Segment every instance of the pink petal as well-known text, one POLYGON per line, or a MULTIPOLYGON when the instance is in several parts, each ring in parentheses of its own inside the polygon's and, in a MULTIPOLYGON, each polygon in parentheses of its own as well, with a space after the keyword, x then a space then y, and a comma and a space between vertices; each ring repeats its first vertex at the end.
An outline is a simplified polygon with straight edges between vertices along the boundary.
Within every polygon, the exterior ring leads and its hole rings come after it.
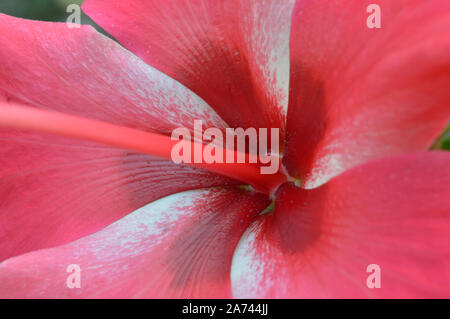
MULTIPOLYGON (((150 157, 104 147, 99 145, 46 135, 0 130, 0 171, 0 260, 36 249, 46 248, 65 243, 97 231, 142 206, 163 196, 184 190, 235 183, 229 180, 198 169, 180 166, 150 157)), ((202 119, 207 126, 225 127, 225 124, 205 102, 180 84, 152 68, 112 41, 95 32, 92 28, 68 29, 65 24, 30 21, 19 19, 0 14, 0 29, 3 35, 0 39, 0 100, 17 101, 137 128, 167 132, 178 126, 192 127, 194 119, 202 119)))
POLYGON ((179 83, 151 67, 110 39, 96 32, 93 28, 86 26, 70 29, 63 23, 53 23, 24 20, 0 14, 0 31, 3 35, 0 39, 0 90, 20 101, 28 104, 101 120, 132 127, 155 130, 165 133, 171 132, 174 127, 192 127, 195 119, 202 119, 205 125, 222 128, 227 126, 215 112, 201 99, 179 83))
POLYGON ((107 147, 97 144, 48 135, 22 132, 0 129, 0 261, 32 250, 45 248, 63 244, 95 232, 137 209, 161 197, 184 190, 229 184, 237 182, 194 167, 177 165, 165 160, 107 147))
POLYGON ((240 237, 254 216, 270 203, 264 195, 233 188, 224 188, 186 192, 161 199, 138 210, 97 233, 67 245, 34 252, 10 259, 0 264, 0 297, 5 298, 55 298, 83 297, 116 298, 176 297, 191 298, 230 297, 230 283, 229 274, 233 251, 240 237), (69 274, 66 270, 68 265, 78 264, 81 269, 81 288, 70 289, 65 285, 69 274))
POLYGON ((204 0, 187 0, 167 1, 155 0, 113 1, 89 0, 84 2, 83 9, 89 16, 128 48, 134 52, 146 62, 179 81, 195 92, 214 108, 231 127, 284 127, 288 92, 289 40, 290 18, 294 0, 265 0, 249 1, 227 0, 212 1, 204 0))
POLYGON ((316 187, 349 168, 372 159, 413 151, 427 149, 444 129, 450 118, 450 95, 448 91, 450 84, 450 38, 447 33, 450 28, 450 2, 443 0, 430 1, 412 0, 383 0, 375 2, 381 7, 381 29, 370 29, 366 26, 367 6, 374 2, 365 0, 335 1, 308 0, 298 1, 294 10, 291 37, 291 90, 287 129, 288 133, 287 150, 284 162, 291 174, 301 178, 306 188, 316 187))
MULTIPOLYGON (((427 297, 448 298, 450 294, 450 165, 450 153, 434 152, 383 159, 351 169, 322 186, 310 191, 289 185, 282 187, 273 214, 261 216, 244 235, 234 255, 231 276, 234 297, 321 298, 418 298, 427 297), (367 279, 374 271, 367 272, 367 266, 375 264, 381 268, 381 288, 368 288, 367 279)), ((369 283, 374 283, 372 276, 369 283)))

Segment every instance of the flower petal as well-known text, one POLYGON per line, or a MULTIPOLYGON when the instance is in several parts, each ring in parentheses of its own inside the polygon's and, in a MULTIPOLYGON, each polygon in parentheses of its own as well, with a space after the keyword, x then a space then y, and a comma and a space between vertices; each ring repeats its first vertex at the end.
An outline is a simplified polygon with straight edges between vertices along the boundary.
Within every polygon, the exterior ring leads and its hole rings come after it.
POLYGON ((191 189, 240 183, 191 166, 177 165, 169 161, 82 141, 45 134, 29 133, 0 129, 0 261, 32 250, 45 248, 63 244, 95 232, 139 208, 161 197, 178 192, 191 189))
POLYGON ((448 91, 450 84, 450 38, 447 31, 450 27, 450 2, 443 0, 432 1, 410 0, 383 0, 375 2, 381 7, 381 29, 369 29, 366 24, 368 5, 374 2, 364 0, 332 1, 310 0, 298 1, 294 10, 291 35, 291 93, 289 98, 287 151, 284 162, 291 175, 299 177, 307 189, 318 186, 347 169, 375 158, 407 152, 427 149, 444 129, 450 118, 450 95, 448 91))
POLYGON ((150 0, 116 1, 88 0, 83 3, 83 10, 95 21, 124 45, 150 64, 188 87, 204 99, 232 127, 279 127, 283 130, 287 104, 289 74, 289 40, 290 18, 294 0, 264 0, 250 1, 228 0, 211 1, 203 0, 182 0, 172 1, 150 0))
POLYGON ((151 67, 110 39, 96 32, 92 27, 86 26, 70 29, 63 23, 54 23, 24 20, 0 14, 0 31, 3 35, 0 39, 0 90, 20 101, 32 105, 61 111, 85 117, 108 121, 115 124, 168 133, 178 126, 192 128, 195 119, 203 120, 205 125, 223 128, 227 126, 220 118, 204 101, 179 83, 151 67))
POLYGON ((372 297, 393 298, 430 297, 448 298, 450 294, 450 184, 450 152, 435 152, 418 155, 409 155, 379 160, 351 169, 320 187, 312 190, 307 190, 288 185, 281 188, 273 214, 263 216, 252 225, 239 244, 233 259, 231 274, 233 297, 318 298, 353 298, 372 297), (373 264, 380 266, 380 288, 369 288, 368 283, 373 285, 375 272, 368 266, 373 264))
POLYGON ((229 274, 233 252, 238 240, 253 217, 269 204, 266 196, 240 189, 224 188, 185 192, 161 199, 138 210, 97 233, 67 245, 34 252, 10 259, 0 264, 0 297, 5 298, 53 298, 86 297, 105 298, 125 298, 172 297, 195 298, 230 297, 230 280, 229 274), (65 285, 69 275, 66 270, 69 265, 79 265, 81 272, 80 289, 70 289, 65 285))

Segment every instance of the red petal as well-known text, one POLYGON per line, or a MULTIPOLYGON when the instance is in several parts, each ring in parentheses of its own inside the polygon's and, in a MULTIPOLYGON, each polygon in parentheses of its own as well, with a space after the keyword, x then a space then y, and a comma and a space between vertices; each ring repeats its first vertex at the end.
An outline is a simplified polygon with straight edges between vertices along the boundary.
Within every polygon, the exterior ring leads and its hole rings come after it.
POLYGON ((53 23, 24 20, 0 14, 0 31, 3 35, 0 39, 0 90, 19 100, 28 104, 57 110, 81 116, 108 121, 115 124, 145 129, 151 129, 166 133, 177 127, 192 127, 195 119, 202 119, 205 125, 222 128, 226 126, 216 113, 200 98, 174 80, 154 69, 110 39, 103 36, 90 27, 84 26, 78 29, 70 29, 63 23, 53 23))
POLYGON ((0 297, 5 298, 50 298, 54 297, 65 298, 71 297, 124 298, 172 297, 195 298, 230 297, 230 279, 229 275, 232 255, 237 242, 252 218, 268 205, 267 198, 263 195, 230 188, 195 191, 177 194, 160 200, 144 207, 97 233, 67 245, 35 252, 10 259, 0 264, 0 297), (65 284, 70 273, 65 270, 74 263, 81 268, 81 288, 69 289, 65 284))
POLYGON ((294 10, 291 35, 291 90, 287 129, 288 133, 287 152, 284 162, 291 174, 302 179, 306 188, 318 186, 346 169, 375 158, 412 151, 427 149, 438 136, 450 119, 450 95, 448 91, 450 84, 450 39, 447 34, 450 27, 450 4, 447 0, 425 1, 419 0, 377 1, 381 9, 381 29, 370 29, 366 26, 367 6, 374 2, 360 0, 336 1, 308 0, 298 1, 294 10))
POLYGON ((42 134, 0 130, 0 260, 33 250, 55 246, 74 240, 99 230, 144 205, 169 194, 190 189, 230 184, 236 182, 193 167, 176 165, 172 162, 130 152, 106 147, 97 144, 42 134))
POLYGON ((268 0, 248 1, 226 0, 215 1, 203 0, 188 0, 166 1, 157 0, 109 1, 88 0, 84 2, 83 9, 88 15, 124 45, 153 66, 189 87, 215 109, 231 127, 284 127, 287 101, 289 53, 288 49, 290 18, 294 0, 268 0))
POLYGON ((337 177, 321 187, 311 190, 300 189, 290 185, 282 187, 273 214, 260 217, 243 237, 234 256, 231 274, 234 297, 326 298, 352 298, 375 297, 392 298, 433 297, 448 298, 450 294, 450 186, 450 153, 442 152, 418 154, 380 160, 354 168, 337 177), (381 288, 367 288, 367 278, 374 273, 365 271, 370 264, 378 264, 381 269, 381 288))

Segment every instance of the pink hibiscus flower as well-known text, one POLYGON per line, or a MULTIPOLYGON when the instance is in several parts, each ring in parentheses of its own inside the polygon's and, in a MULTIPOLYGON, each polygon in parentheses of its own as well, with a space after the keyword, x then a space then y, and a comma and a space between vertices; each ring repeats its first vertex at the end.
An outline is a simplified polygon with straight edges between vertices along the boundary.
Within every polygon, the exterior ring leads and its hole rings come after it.
POLYGON ((135 0, 131 1, 86 0, 82 9, 125 47, 85 26, 71 29, 64 24, 22 20, 0 14, 0 297, 135 297, 180 297, 184 298, 275 297, 450 297, 450 152, 426 152, 450 119, 450 2, 445 0, 377 0, 382 10, 382 29, 371 29, 366 26, 368 0, 298 0, 135 0), (194 119, 200 119, 209 127, 280 128, 284 169, 301 183, 284 182, 284 175, 255 175, 250 166, 202 166, 177 165, 164 157, 168 135, 177 126, 192 128, 194 119), (71 289, 66 286, 68 265, 80 265, 81 288, 71 289), (369 288, 367 266, 375 264, 381 269, 381 287, 369 288), (274 206, 266 193, 241 186, 249 184, 275 192, 274 206))

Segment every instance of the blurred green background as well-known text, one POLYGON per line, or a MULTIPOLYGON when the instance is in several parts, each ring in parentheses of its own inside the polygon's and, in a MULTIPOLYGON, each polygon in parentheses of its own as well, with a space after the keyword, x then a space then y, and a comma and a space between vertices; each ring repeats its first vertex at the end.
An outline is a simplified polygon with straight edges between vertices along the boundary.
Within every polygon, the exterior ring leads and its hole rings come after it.
MULTIPOLYGON (((84 0, 0 0, 0 12, 10 15, 23 18, 37 20, 65 22, 71 13, 67 13, 66 9, 69 4, 74 4, 81 5, 84 0)), ((107 33, 93 22, 88 16, 81 12, 81 23, 93 25, 97 30, 105 34, 107 33)), ((125 0, 118 0, 123 1, 125 0)))
MULTIPOLYGON (((53 21, 59 21, 61 22, 66 21, 70 13, 66 13, 66 9, 69 4, 76 4, 81 5, 84 0, 0 0, 0 12, 2 12, 13 16, 36 20, 53 21)), ((450 150, 450 124, 445 131, 432 147, 434 149, 443 149, 450 150)), ((97 25, 88 17, 83 12, 81 18, 81 23, 93 25, 97 30, 107 35, 107 33, 97 25)), ((118 1, 128 1, 126 0, 115 0, 118 1)), ((164 0, 168 2, 172 0, 164 0)))
POLYGON ((438 142, 438 144, 436 148, 442 148, 440 149, 450 150, 450 124, 442 135, 438 142))

